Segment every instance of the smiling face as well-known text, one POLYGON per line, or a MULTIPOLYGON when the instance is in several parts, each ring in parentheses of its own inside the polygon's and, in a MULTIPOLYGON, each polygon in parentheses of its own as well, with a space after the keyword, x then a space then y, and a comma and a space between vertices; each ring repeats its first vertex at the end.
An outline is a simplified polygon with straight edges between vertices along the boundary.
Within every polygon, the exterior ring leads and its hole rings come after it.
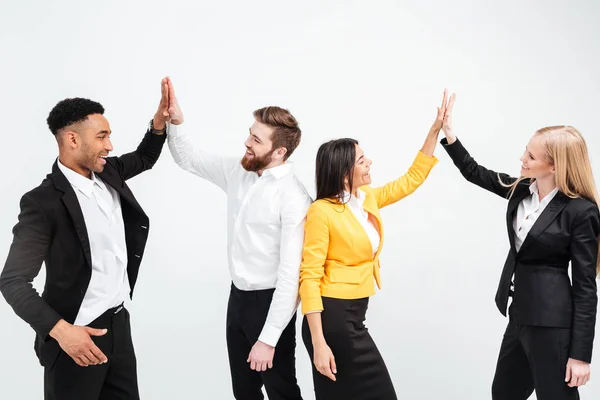
POLYGON ((105 159, 113 149, 110 137, 111 132, 109 123, 105 117, 101 114, 91 114, 81 121, 73 124, 61 129, 57 136, 61 149, 61 161, 77 172, 87 177, 90 177, 91 172, 99 173, 103 172, 106 161, 105 159))
POLYGON ((363 186, 371 184, 370 168, 372 163, 372 161, 365 156, 363 151, 357 143, 355 146, 356 152, 355 161, 353 170, 352 183, 353 186, 352 191, 363 186))
POLYGON ((530 140, 523 154, 520 159, 522 163, 521 170, 521 175, 528 178, 532 178, 538 180, 542 180, 553 177, 555 169, 553 164, 549 160, 547 155, 543 135, 534 135, 530 140))
POLYGON ((273 155, 273 143, 271 139, 273 131, 272 128, 265 124, 255 121, 250 129, 249 135, 244 144, 246 148, 246 151, 241 161, 242 167, 248 171, 255 172, 263 170, 272 163, 273 155))

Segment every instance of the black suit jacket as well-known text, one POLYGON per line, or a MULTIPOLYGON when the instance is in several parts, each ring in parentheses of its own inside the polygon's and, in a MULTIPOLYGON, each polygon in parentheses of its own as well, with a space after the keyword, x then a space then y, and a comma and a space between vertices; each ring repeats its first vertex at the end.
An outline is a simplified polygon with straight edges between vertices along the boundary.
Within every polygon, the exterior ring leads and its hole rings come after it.
MULTIPOLYGON (((82 211, 74 190, 55 162, 51 172, 39 186, 27 193, 21 198, 18 222, 13 229, 14 238, 3 270, 0 276, 0 290, 17 315, 30 324, 37 334, 35 349, 42 365, 47 365, 55 359, 60 349, 56 341, 50 338, 48 334, 61 318, 73 324, 88 287, 92 270, 90 245, 82 211), (46 280, 41 297, 31 284, 41 269, 42 261, 46 267, 46 280)), ((130 286, 133 293, 149 230, 149 220, 127 185, 125 181, 152 167, 158 159, 167 135, 154 135, 148 131, 136 151, 121 156, 108 158, 103 172, 99 174, 101 179, 116 190, 120 196, 124 222, 128 261, 127 268, 130 286)))
MULTIPOLYGON (((598 254, 598 237, 600 233, 600 215, 596 204, 584 198, 569 198, 561 192, 557 193, 535 222, 518 252, 515 247, 513 221, 519 203, 530 194, 529 188, 530 180, 522 180, 509 199, 506 217, 510 248, 501 276, 496 295, 496 305, 505 317, 509 294, 514 298, 509 311, 511 319, 520 324, 573 329, 569 357, 586 362, 591 362, 597 307, 596 266, 598 254), (571 262, 572 284, 568 275, 569 262, 571 262), (510 287, 514 274, 514 292, 510 287)), ((464 177, 469 181, 504 198, 508 198, 510 189, 499 184, 499 177, 506 184, 514 183, 517 179, 504 174, 499 174, 480 165, 471 157, 459 140, 449 146, 444 138, 442 144, 464 177)))

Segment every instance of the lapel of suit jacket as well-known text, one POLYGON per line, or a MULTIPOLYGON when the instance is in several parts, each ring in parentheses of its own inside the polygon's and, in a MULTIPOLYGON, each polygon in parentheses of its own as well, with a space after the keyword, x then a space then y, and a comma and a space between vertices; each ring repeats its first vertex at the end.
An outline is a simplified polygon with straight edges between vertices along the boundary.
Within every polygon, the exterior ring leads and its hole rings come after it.
POLYGON ((60 170, 57 163, 56 160, 52 168, 52 178, 55 188, 63 193, 62 200, 71 216, 74 226, 84 253, 87 264, 91 268, 92 264, 89 238, 87 229, 81 208, 75 192, 68 180, 60 170))
POLYGON ((548 226, 557 216, 571 199, 559 191, 539 216, 531 228, 524 241, 519 251, 522 252, 543 233, 548 226))
POLYGON ((514 256, 516 257, 517 252, 515 242, 515 233, 513 225, 514 221, 515 214, 517 210, 520 203, 530 194, 529 187, 529 183, 521 183, 515 190, 512 197, 509 200, 506 216, 507 229, 509 238, 510 245, 510 249, 514 256))
MULTIPOLYGON (((104 171, 98 175, 105 183, 115 189, 119 195, 121 199, 126 201, 139 211, 140 213, 145 214, 143 210, 131 192, 125 185, 125 181, 120 178, 116 173, 111 173, 115 170, 113 169, 110 174, 106 166, 104 171)), ((111 160, 107 158, 107 166, 109 166, 111 160)))

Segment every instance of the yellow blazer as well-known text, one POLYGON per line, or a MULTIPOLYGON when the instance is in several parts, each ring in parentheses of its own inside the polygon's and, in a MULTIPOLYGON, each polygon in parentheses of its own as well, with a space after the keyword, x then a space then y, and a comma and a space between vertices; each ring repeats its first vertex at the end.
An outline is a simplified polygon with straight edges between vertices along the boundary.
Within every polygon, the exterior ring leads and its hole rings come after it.
POLYGON ((368 297, 375 293, 373 277, 381 289, 379 257, 384 241, 384 232, 379 210, 384 207, 394 203, 414 192, 425 180, 433 167, 438 161, 436 157, 431 157, 419 152, 408 172, 396 180, 377 188, 365 186, 360 189, 366 194, 363 207, 369 214, 370 219, 375 219, 380 236, 380 242, 377 252, 373 255, 372 245, 365 230, 348 206, 341 204, 338 200, 328 199, 321 199, 312 203, 307 213, 305 228, 305 237, 300 274, 300 285, 299 292, 302 303, 302 314, 323 309, 321 296, 343 299, 354 299, 368 297))

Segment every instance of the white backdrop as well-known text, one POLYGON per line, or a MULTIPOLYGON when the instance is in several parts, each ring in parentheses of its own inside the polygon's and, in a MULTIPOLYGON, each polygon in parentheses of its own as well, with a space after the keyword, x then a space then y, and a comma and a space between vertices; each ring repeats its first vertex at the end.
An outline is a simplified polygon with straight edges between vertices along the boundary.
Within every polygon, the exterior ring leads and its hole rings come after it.
MULTIPOLYGON (((135 149, 159 101, 161 77, 170 75, 186 116, 186 128, 205 149, 241 157, 253 110, 269 104, 289 108, 301 123, 303 142, 292 158, 298 175, 314 196, 314 160, 318 146, 330 138, 355 137, 373 163, 374 184, 381 184, 404 173, 422 144, 445 86, 458 93, 454 122, 459 137, 481 164, 510 173, 519 173, 519 155, 537 127, 571 123, 586 136, 596 174, 600 177, 600 142, 597 129, 600 58, 600 5, 596 0, 562 1, 325 1, 121 1, 85 2, 81 1, 0 0, 1 107, 4 144, 0 225, 0 255, 7 255, 21 195, 41 182, 57 155, 57 146, 45 123, 48 112, 61 98, 79 96, 101 101, 112 127, 115 155, 135 149)), ((437 149, 440 161, 425 184, 414 195, 383 211, 387 236, 382 258, 384 290, 373 297, 367 322, 393 377, 399 399, 488 399, 499 345, 507 321, 497 312, 493 298, 508 246, 504 221, 506 202, 465 182, 442 149, 437 149)), ((226 260, 225 196, 219 189, 177 168, 166 148, 155 168, 129 183, 151 220, 150 236, 131 311, 142 399, 232 399, 224 335, 226 302, 230 283, 226 260)), ((32 349, 34 332, 0 300, 0 397, 6 399, 42 399, 42 372, 32 349)), ((297 365, 299 382, 306 399, 314 399, 309 358, 298 334, 297 365)), ((599 370, 593 370, 592 380, 581 392, 584 399, 600 398, 599 370)), ((43 286, 43 273, 35 284, 43 286)))

